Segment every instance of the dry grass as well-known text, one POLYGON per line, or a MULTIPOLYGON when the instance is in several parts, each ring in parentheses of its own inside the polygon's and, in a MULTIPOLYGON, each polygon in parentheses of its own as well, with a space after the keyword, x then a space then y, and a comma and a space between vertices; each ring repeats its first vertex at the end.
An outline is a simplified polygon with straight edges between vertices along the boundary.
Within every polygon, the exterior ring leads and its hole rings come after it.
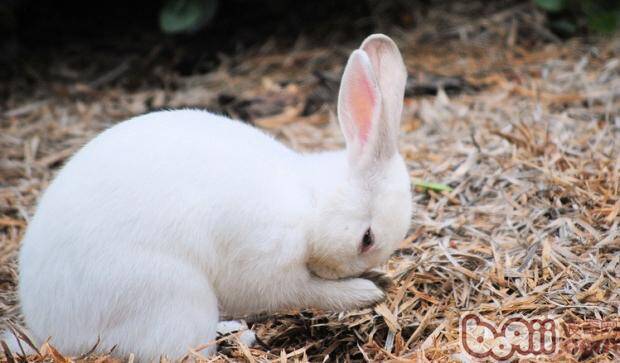
MULTIPOLYGON (((465 311, 477 311, 494 322, 516 312, 529 316, 553 316, 567 323, 579 324, 593 319, 620 320, 620 39, 606 39, 589 45, 579 41, 522 47, 509 27, 505 37, 444 42, 429 46, 419 42, 420 32, 397 35, 411 75, 402 129, 401 149, 410 167, 412 179, 448 184, 451 191, 418 190, 414 195, 415 212, 411 232, 390 261, 388 271, 397 283, 386 302, 373 309, 338 314, 316 311, 293 311, 279 315, 249 319, 265 346, 242 347, 231 337, 217 360, 385 360, 404 361, 465 359, 459 349, 458 318, 465 311), (418 95, 439 86, 438 95, 418 95)), ((169 76, 176 89, 164 87, 132 92, 121 89, 78 84, 36 100, 12 99, 5 102, 0 124, 0 315, 3 319, 16 317, 14 255, 37 198, 66 158, 101 130, 125 118, 159 107, 203 106, 248 119, 298 150, 341 148, 342 138, 332 115, 339 75, 349 48, 300 48, 283 54, 267 46, 242 60, 224 60, 217 72, 185 78, 169 76)), ((566 348, 547 360, 620 360, 620 352, 594 352, 588 346, 571 350, 566 348)), ((65 358, 47 346, 45 359, 59 361, 65 358)), ((620 333, 604 339, 620 342, 620 333)))

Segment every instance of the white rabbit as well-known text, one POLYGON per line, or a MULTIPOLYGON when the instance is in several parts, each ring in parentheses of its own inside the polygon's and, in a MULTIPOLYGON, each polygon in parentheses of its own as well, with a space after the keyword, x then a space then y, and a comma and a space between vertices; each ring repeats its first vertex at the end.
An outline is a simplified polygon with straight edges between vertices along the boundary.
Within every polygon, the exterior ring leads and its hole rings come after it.
MULTIPOLYGON (((412 212, 409 176, 397 144, 407 70, 395 43, 385 35, 377 34, 368 37, 350 56, 343 75, 338 102, 338 118, 346 140, 346 151, 299 155, 256 128, 211 113, 194 110, 162 111, 140 116, 114 126, 90 141, 66 164, 44 194, 24 238, 19 258, 20 270, 19 295, 27 328, 38 345, 51 336, 51 344, 66 354, 77 355, 89 350, 99 338, 98 351, 106 351, 116 345, 115 354, 134 353, 139 360, 153 360, 162 355, 178 359, 190 349, 214 339, 220 314, 236 316, 294 308, 311 307, 338 311, 369 306, 385 298, 383 290, 364 272, 385 262, 408 231, 412 212)), ((206 353, 214 352, 213 344, 206 353)))

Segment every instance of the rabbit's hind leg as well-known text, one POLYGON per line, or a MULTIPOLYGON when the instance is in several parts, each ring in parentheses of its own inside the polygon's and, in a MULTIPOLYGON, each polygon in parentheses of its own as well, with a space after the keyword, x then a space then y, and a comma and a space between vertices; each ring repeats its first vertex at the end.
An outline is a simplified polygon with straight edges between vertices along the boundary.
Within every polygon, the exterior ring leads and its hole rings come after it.
MULTIPOLYGON (((218 301, 208 281, 196 269, 172 259, 158 263, 157 278, 150 280, 132 302, 129 311, 125 310, 126 319, 114 329, 101 337, 106 346, 116 345, 115 354, 126 356, 133 352, 137 361, 143 362, 158 361, 164 356, 169 359, 178 360, 184 357, 193 348, 197 353, 206 357, 216 352, 216 330, 219 317, 218 301)), ((144 276, 151 276, 152 271, 143 271, 144 276)))
POLYGON ((154 313, 146 329, 139 345, 143 352, 136 352, 136 357, 146 357, 149 361, 158 360, 164 356, 175 361, 180 359, 189 353, 190 349, 195 350, 199 354, 207 357, 215 353, 217 347, 214 341, 216 337, 216 328, 219 314, 215 297, 203 305, 194 304, 188 299, 196 297, 185 296, 181 293, 178 299, 171 300, 168 306, 163 307, 161 311, 154 313))

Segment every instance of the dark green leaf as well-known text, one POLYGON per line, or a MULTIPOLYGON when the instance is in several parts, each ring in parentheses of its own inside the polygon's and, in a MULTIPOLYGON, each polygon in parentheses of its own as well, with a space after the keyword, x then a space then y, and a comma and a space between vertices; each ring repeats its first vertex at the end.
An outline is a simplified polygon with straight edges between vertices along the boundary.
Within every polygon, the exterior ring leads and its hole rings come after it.
POLYGON ((218 0, 170 0, 161 8, 159 19, 160 28, 167 33, 175 33, 195 31, 212 19, 215 14, 217 8, 218 0))
POLYGON ((557 12, 561 11, 565 9, 567 5, 567 1, 565 0, 534 0, 535 4, 541 8, 547 11, 552 12, 557 12))

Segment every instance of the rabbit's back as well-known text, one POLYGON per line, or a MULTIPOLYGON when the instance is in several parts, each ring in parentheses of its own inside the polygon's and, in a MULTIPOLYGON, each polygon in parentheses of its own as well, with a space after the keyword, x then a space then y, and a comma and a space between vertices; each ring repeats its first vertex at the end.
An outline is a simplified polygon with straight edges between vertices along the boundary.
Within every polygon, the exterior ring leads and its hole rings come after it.
MULTIPOLYGON (((242 123, 201 111, 186 110, 157 112, 135 118, 108 129, 90 142, 69 161, 43 195, 29 230, 53 229, 50 225, 101 229, 104 225, 134 225, 144 220, 151 227, 179 223, 181 219, 193 220, 220 219, 226 216, 226 210, 231 210, 239 217, 240 209, 251 210, 262 203, 274 206, 274 200, 269 198, 269 193, 276 193, 281 196, 296 195, 299 175, 296 169, 300 156, 262 132, 242 123)), ((180 225, 171 226, 171 230, 183 230, 180 225)))

